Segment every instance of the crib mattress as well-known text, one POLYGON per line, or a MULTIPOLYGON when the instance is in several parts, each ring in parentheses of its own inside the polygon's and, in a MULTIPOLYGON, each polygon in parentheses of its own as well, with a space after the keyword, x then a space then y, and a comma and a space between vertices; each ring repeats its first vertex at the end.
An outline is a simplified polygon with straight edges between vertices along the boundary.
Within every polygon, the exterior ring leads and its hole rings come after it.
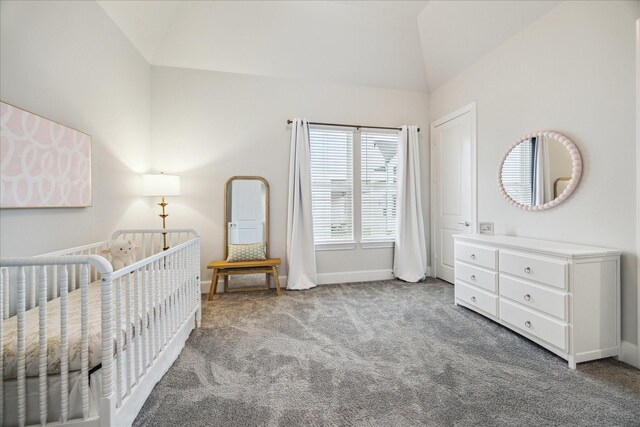
MULTIPOLYGON (((101 364, 102 348, 101 323, 101 284, 99 279, 88 286, 88 360, 89 370, 101 364)), ((81 370, 82 349, 81 334, 81 290, 77 289, 68 294, 68 322, 67 326, 69 347, 68 356, 70 372, 81 370)), ((61 341, 60 298, 56 298, 47 302, 47 374, 59 374, 61 370, 61 341)), ((25 312, 26 352, 26 377, 39 376, 39 308, 35 307, 25 312)), ((17 378, 17 315, 4 320, 3 327, 3 371, 4 379, 12 379, 17 378)), ((130 303, 132 312, 133 336, 129 338, 126 333, 126 322, 124 318, 126 307, 126 297, 124 278, 121 291, 122 297, 122 308, 123 318, 122 325, 125 344, 134 338, 136 327, 133 318, 134 296, 132 279, 130 291, 130 303)), ((150 318, 150 309, 139 310, 146 329, 150 318)), ((159 276, 159 282, 167 272, 163 270, 159 276)), ((141 301, 141 292, 139 287, 139 298, 141 301)), ((112 285, 120 286, 117 281, 112 285)), ((113 296, 115 305, 116 292, 113 296)), ((114 355, 117 348, 114 344, 114 355)))

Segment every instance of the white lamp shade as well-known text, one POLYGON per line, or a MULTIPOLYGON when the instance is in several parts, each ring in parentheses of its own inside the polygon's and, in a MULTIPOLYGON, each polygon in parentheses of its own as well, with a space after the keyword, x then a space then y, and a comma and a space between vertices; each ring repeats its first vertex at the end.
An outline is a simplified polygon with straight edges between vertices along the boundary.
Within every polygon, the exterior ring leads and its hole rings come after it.
POLYGON ((143 196, 180 196, 180 176, 175 175, 157 174, 145 174, 143 177, 143 196))

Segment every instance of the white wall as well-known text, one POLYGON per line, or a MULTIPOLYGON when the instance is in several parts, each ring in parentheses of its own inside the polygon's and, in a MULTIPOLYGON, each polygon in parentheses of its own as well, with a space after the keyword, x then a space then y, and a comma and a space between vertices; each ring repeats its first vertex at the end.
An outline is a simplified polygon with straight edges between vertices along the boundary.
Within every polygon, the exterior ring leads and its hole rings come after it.
POLYGON ((0 96, 2 100, 92 135, 92 161, 93 207, 77 209, 32 209, 0 210, 0 250, 3 256, 30 255, 105 239, 117 228, 129 226, 149 226, 152 209, 150 201, 138 198, 140 187, 139 174, 149 168, 150 138, 150 67, 96 3, 92 2, 32 2, 2 1, 0 5, 1 27, 0 42, 0 96))
MULTIPOLYGON (((226 179, 235 175, 260 175, 269 181, 271 193, 270 256, 284 258, 285 251, 290 129, 285 120, 295 117, 305 117, 312 121, 390 126, 415 123, 422 128, 422 137, 427 129, 427 102, 425 93, 315 83, 264 77, 153 66, 152 71, 152 111, 153 169, 182 174, 182 196, 169 201, 169 226, 194 227, 202 234, 202 262, 205 266, 209 261, 223 257, 223 186, 226 179)), ((392 248, 318 252, 318 273, 381 270, 390 270, 392 266, 392 248)), ((428 150, 422 150, 421 154, 425 167, 423 176, 424 209, 427 213, 428 150)), ((203 272, 204 279, 210 278, 210 272, 203 272)), ((286 267, 280 272, 286 275, 286 267)))
POLYGON ((434 120, 477 99, 478 125, 478 207, 479 221, 494 221, 496 233, 588 244, 622 249, 622 338, 631 343, 636 343, 636 226, 635 155, 634 44, 635 20, 640 14, 640 2, 570 2, 563 3, 440 88, 430 94, 430 119, 434 120), (496 177, 499 160, 507 146, 526 133, 542 129, 555 130, 570 137, 580 148, 585 165, 583 178, 575 193, 562 205, 544 212, 526 212, 508 205, 497 190, 496 177))

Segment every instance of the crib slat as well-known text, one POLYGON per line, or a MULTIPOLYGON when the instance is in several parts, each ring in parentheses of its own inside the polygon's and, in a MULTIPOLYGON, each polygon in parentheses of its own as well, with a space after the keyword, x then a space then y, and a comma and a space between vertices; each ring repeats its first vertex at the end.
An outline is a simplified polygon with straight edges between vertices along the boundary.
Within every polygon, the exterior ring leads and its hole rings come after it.
POLYGON ((52 281, 52 297, 50 298, 54 299, 58 297, 59 296, 58 289, 58 266, 53 264, 52 269, 51 279, 52 281))
POLYGON ((188 258, 189 258, 188 267, 188 272, 190 279, 191 286, 190 289, 190 301, 189 306, 191 311, 195 308, 197 303, 196 296, 196 276, 194 270, 195 263, 194 262, 195 253, 193 245, 190 245, 188 249, 189 253, 188 258))
POLYGON ((157 322, 156 309, 157 311, 156 300, 156 271, 155 267, 156 263, 152 262, 150 267, 149 276, 149 321, 150 343, 150 355, 151 353, 150 363, 152 364, 156 357, 157 341, 156 328, 157 322))
POLYGON ((164 342, 164 331, 162 325, 163 320, 162 309, 162 285, 161 266, 162 260, 160 260, 155 262, 154 269, 155 282, 156 306, 156 351, 159 355, 164 342))
POLYGON ((169 273, 167 268, 167 264, 169 261, 166 255, 162 259, 162 268, 161 272, 162 276, 161 278, 163 295, 162 301, 163 313, 163 324, 164 328, 163 345, 165 349, 170 336, 170 331, 171 323, 169 309, 169 300, 170 290, 169 273))
POLYGON ((186 300, 187 313, 190 314, 194 303, 193 298, 193 279, 191 273, 192 268, 191 267, 191 246, 185 248, 185 277, 186 285, 185 283, 186 295, 186 300))
MULTIPOLYGON (((42 425, 46 424, 47 418, 47 267, 42 265, 39 269, 39 277, 38 290, 39 298, 38 302, 39 308, 39 399, 40 421, 42 425)), ((35 271, 35 265, 31 270, 35 271)))
POLYGON ((74 264, 69 266, 70 270, 70 279, 69 277, 70 285, 69 290, 72 291, 78 289, 76 278, 76 270, 78 266, 74 264))
POLYGON ((175 334, 181 322, 181 314, 180 293, 179 270, 179 255, 176 251, 173 255, 174 264, 173 266, 172 273, 174 285, 174 289, 175 317, 176 321, 174 326, 173 333, 175 334))
POLYGON ((25 267, 18 267, 17 290, 17 321, 18 325, 17 336, 18 346, 17 353, 18 357, 17 362, 17 393, 18 401, 17 405, 18 421, 18 426, 24 426, 26 419, 26 392, 25 351, 25 306, 26 302, 25 287, 25 267))
POLYGON ((179 253, 180 259, 180 278, 181 300, 182 314, 181 321, 181 325, 183 324, 186 318, 187 314, 187 291, 186 258, 186 249, 181 249, 179 253))
POLYGON ((89 386, 88 382, 89 368, 88 358, 89 352, 89 336, 88 313, 89 309, 88 302, 89 269, 87 264, 82 264, 80 272, 81 306, 81 382, 82 408, 83 420, 89 416, 89 386))
MULTIPOLYGON (((194 245, 190 245, 189 250, 191 253, 191 265, 189 266, 189 270, 191 275, 191 279, 193 282, 193 286, 191 290, 191 297, 193 301, 192 304, 196 310, 198 306, 198 302, 200 295, 200 284, 198 281, 198 276, 196 268, 198 268, 197 260, 196 255, 196 249, 194 245)), ((201 326, 197 323, 199 322, 198 316, 199 310, 196 314, 196 326, 201 326)))
POLYGON ((183 265, 183 256, 182 249, 175 254, 178 259, 176 274, 178 285, 179 320, 177 328, 181 327, 184 321, 185 315, 184 295, 183 293, 184 289, 183 272, 184 272, 183 265))
POLYGON ((168 320, 167 341, 168 343, 173 334, 174 316, 173 293, 172 273, 172 264, 171 266, 172 259, 171 255, 167 255, 167 267, 165 273, 167 284, 167 294, 166 298, 167 302, 168 320))
MULTIPOLYGON (((141 328, 141 320, 139 292, 139 270, 134 270, 134 275, 134 335, 132 343, 135 343, 135 357, 136 371, 135 382, 137 383, 142 371, 141 362, 141 343, 142 339, 141 328)), ((132 344, 132 351, 134 346, 132 344)))
MULTIPOLYGON (((201 256, 200 247, 199 241, 195 246, 196 255, 195 258, 195 265, 196 263, 195 269, 197 274, 196 278, 200 279, 201 277, 200 254, 201 256)), ((198 326, 200 326, 201 322, 202 311, 201 307, 202 301, 201 303, 200 287, 200 283, 198 280, 197 287, 197 295, 198 317, 198 326)))
POLYGON ((131 316, 131 303, 130 286, 131 284, 130 275, 126 275, 125 288, 126 326, 127 336, 126 334, 127 348, 127 395, 130 395, 133 384, 134 372, 134 366, 132 338, 133 334, 131 316))
POLYGON ((178 321, 176 325, 176 333, 182 323, 183 318, 182 301, 182 294, 181 271, 181 256, 180 251, 175 253, 176 262, 175 277, 177 287, 176 291, 177 303, 177 315, 178 321))
POLYGON ((173 334, 175 335, 180 325, 181 321, 180 293, 179 272, 179 256, 178 252, 174 252, 173 256, 174 258, 173 278, 174 280, 174 289, 176 313, 176 322, 174 326, 173 334))
POLYGON ((168 273, 170 285, 170 299, 171 309, 170 307, 171 315, 171 324, 170 337, 173 337, 176 329, 177 321, 176 298, 176 292, 175 269, 175 253, 173 253, 169 256, 170 258, 170 269, 168 273))
POLYGON ((29 302, 26 308, 29 309, 35 307, 39 292, 36 287, 36 266, 31 266, 33 267, 29 267, 29 302))
POLYGON ((101 288, 101 327, 102 349, 101 361, 102 367, 102 400, 112 398, 113 392, 113 377, 112 379, 113 354, 113 286, 111 273, 102 273, 100 282, 101 288))
POLYGON ((181 327, 184 320, 185 307, 184 303, 183 286, 184 285, 183 278, 182 249, 175 254, 178 259, 176 274, 178 283, 178 297, 179 317, 178 328, 181 327))
POLYGON ((188 263, 187 252, 188 247, 181 250, 182 263, 181 268, 182 283, 183 303, 183 323, 185 320, 189 313, 190 301, 189 283, 188 272, 188 268, 187 261, 188 263))
POLYGON ((61 336, 61 356, 60 363, 61 379, 61 387, 60 391, 61 399, 61 414, 62 422, 65 423, 68 418, 69 406, 68 397, 69 399, 68 386, 69 382, 68 378, 69 362, 69 346, 68 323, 68 274, 66 265, 62 265, 58 267, 59 273, 58 281, 60 288, 60 296, 61 336))
POLYGON ((122 406, 122 378, 123 368, 122 351, 124 347, 123 339, 122 326, 122 278, 121 276, 115 286, 116 298, 116 343, 117 341, 116 350, 116 384, 118 407, 122 406))
POLYGON ((142 340, 142 355, 143 375, 147 373, 148 361, 149 361, 148 352, 149 348, 148 343, 148 327, 145 326, 145 322, 149 322, 148 318, 149 312, 147 302, 147 288, 148 284, 147 281, 146 266, 141 269, 141 318, 140 322, 141 324, 140 337, 138 338, 142 340))
POLYGON ((7 281, 5 281, 5 269, 0 269, 0 308, 2 308, 3 312, 0 318, 0 425, 4 425, 4 383, 3 385, 4 379, 4 325, 4 294, 5 294, 4 290, 8 285, 7 281))
POLYGON ((179 257, 177 251, 173 255, 173 260, 172 277, 174 285, 173 293, 174 295, 175 324, 174 325, 173 334, 175 334, 180 324, 181 315, 180 298, 179 268, 179 257))
POLYGON ((194 303, 193 296, 193 278, 191 274, 192 268, 192 261, 191 246, 185 248, 185 263, 186 295, 186 302, 187 312, 189 315, 192 311, 194 303))
POLYGON ((2 273, 4 286, 3 291, 3 306, 2 304, 3 313, 2 317, 5 319, 9 317, 10 301, 10 292, 9 294, 10 289, 9 270, 8 268, 3 268, 2 273))
POLYGON ((188 304, 188 309, 190 313, 195 306, 195 296, 194 292, 195 288, 195 278, 193 274, 193 247, 191 244, 187 249, 187 271, 189 283, 188 294, 189 301, 188 304))
MULTIPOLYGON (((89 273, 90 281, 93 282, 97 280, 97 276, 98 274, 97 270, 93 267, 89 265, 89 273)), ((86 250, 86 254, 88 255, 92 255, 97 253, 97 250, 93 249, 94 248, 90 248, 86 250)))
POLYGON ((146 359, 144 365, 145 366, 144 371, 146 373, 149 366, 153 361, 153 300, 151 297, 151 278, 153 274, 149 266, 145 266, 142 275, 142 290, 144 305, 144 315, 148 325, 144 329, 144 338, 145 352, 144 352, 146 359))

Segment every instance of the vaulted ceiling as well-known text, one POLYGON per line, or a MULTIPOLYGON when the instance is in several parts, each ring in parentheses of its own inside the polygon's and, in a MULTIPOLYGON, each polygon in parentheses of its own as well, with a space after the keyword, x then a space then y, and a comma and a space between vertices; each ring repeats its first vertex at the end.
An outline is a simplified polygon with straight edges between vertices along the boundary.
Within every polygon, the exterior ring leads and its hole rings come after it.
POLYGON ((329 82, 386 88, 421 91, 433 90, 491 51, 557 5, 555 1, 272 1, 111 1, 97 1, 150 64, 157 65, 329 82))

